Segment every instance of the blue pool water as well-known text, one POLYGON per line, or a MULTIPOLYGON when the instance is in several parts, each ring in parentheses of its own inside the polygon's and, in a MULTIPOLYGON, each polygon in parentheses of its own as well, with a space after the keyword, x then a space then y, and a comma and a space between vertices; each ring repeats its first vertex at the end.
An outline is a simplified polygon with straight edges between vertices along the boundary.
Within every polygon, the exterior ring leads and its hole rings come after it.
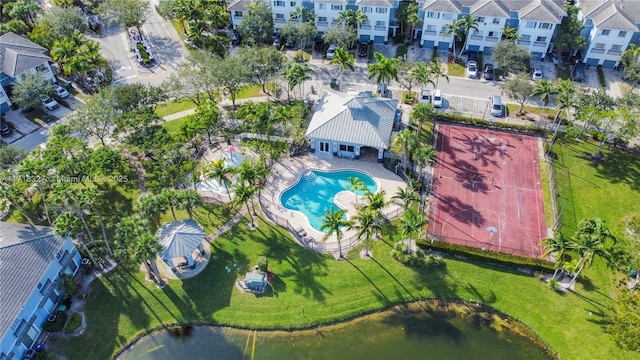
MULTIPOLYGON (((346 171, 325 172, 315 170, 311 171, 307 170, 302 175, 299 181, 296 185, 282 193, 280 197, 281 204, 288 209, 298 211, 302 213, 308 218, 311 226, 320 232, 321 218, 331 206, 335 209, 339 208, 334 200, 335 195, 341 191, 353 191, 349 179, 351 177, 356 177, 366 184, 368 190, 374 194, 377 190, 377 184, 371 177, 361 172, 352 170, 346 171)), ((357 195, 363 195, 363 191, 359 191, 357 195)))

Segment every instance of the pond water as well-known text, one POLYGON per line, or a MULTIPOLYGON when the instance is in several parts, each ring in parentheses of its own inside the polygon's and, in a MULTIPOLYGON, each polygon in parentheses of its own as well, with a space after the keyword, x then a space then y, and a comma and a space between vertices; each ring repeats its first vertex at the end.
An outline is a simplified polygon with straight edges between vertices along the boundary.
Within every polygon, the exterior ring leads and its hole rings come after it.
POLYGON ((275 331, 255 331, 205 326, 192 328, 187 336, 175 336, 166 331, 156 332, 143 338, 120 356, 120 360, 195 359, 398 359, 488 359, 493 360, 554 359, 540 347, 528 339, 505 327, 513 325, 514 321, 506 322, 499 319, 498 323, 486 320, 492 316, 481 316, 471 313, 462 315, 451 312, 437 312, 432 308, 414 304, 409 307, 400 307, 340 324, 304 331, 289 332, 275 331))

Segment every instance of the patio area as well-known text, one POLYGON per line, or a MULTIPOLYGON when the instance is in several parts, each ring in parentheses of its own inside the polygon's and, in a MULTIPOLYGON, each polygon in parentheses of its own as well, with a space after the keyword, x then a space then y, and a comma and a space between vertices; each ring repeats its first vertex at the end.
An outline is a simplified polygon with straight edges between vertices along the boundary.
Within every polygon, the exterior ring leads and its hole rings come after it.
MULTIPOLYGON (((354 170, 363 172, 375 179, 379 191, 384 190, 386 194, 386 199, 389 203, 399 187, 403 188, 407 185, 401 178, 378 163, 340 158, 321 158, 313 154, 309 154, 304 156, 287 158, 281 160, 273 165, 271 174, 268 178, 260 199, 260 206, 269 219, 277 224, 287 228, 302 245, 320 252, 332 253, 336 257, 339 249, 335 234, 323 242, 325 234, 313 228, 306 216, 299 212, 284 208, 280 200, 280 194, 297 183, 303 171, 308 169, 329 171, 346 170, 354 170)), ((353 194, 349 192, 336 195, 335 200, 341 208, 345 209, 350 217, 356 215, 356 208, 353 194)), ((344 229, 341 241, 343 254, 356 246, 361 242, 356 235, 356 230, 344 229)), ((383 209, 386 219, 392 219, 401 214, 402 210, 401 206, 392 202, 383 209)))

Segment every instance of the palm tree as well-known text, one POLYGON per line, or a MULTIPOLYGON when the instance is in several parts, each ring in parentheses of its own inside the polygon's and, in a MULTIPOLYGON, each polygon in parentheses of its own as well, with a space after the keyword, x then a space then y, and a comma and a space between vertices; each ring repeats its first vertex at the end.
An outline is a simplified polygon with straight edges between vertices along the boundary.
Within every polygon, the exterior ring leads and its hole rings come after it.
POLYGON ((231 182, 230 178, 229 178, 233 171, 232 169, 226 166, 224 159, 219 159, 214 161, 207 166, 204 171, 207 178, 212 178, 218 181, 218 183, 223 184, 228 195, 230 200, 232 200, 231 194, 229 190, 229 186, 231 182))
POLYGON ((386 196, 386 191, 382 190, 376 193, 372 193, 367 191, 365 195, 368 206, 365 206, 373 211, 376 219, 377 224, 381 225, 384 219, 384 215, 382 209, 387 205, 386 196))
POLYGON ((453 55, 456 56, 456 41, 463 38, 464 34, 462 31, 461 19, 454 19, 451 24, 446 24, 445 27, 444 37, 453 36, 452 45, 453 55))
POLYGON ((602 256, 605 260, 610 261, 610 256, 608 248, 617 241, 600 218, 590 218, 584 220, 579 224, 575 236, 575 241, 578 245, 577 249, 581 256, 576 266, 578 269, 568 287, 571 288, 584 268, 591 265, 595 256, 602 256))
POLYGON ((556 279, 555 278, 559 269, 562 267, 565 262, 566 254, 568 250, 574 249, 578 248, 578 244, 568 239, 566 239, 559 231, 554 238, 546 238, 541 240, 541 244, 545 251, 542 255, 542 258, 545 258, 551 254, 551 253, 555 253, 555 270, 552 278, 556 279))
POLYGON ((52 192, 53 198, 69 207, 72 211, 74 215, 80 219, 83 225, 86 234, 89 238, 91 243, 95 242, 93 235, 85 218, 84 209, 89 205, 81 202, 81 195, 82 189, 78 188, 71 188, 69 183, 64 183, 60 182, 55 184, 52 192))
POLYGON ((417 62, 411 69, 409 77, 421 85, 421 90, 424 90, 424 88, 428 83, 435 87, 435 85, 431 79, 431 68, 427 64, 422 62, 417 62))
POLYGON ((123 219, 117 224, 115 233, 116 253, 119 256, 124 256, 137 263, 143 263, 151 279, 159 286, 164 286, 165 284, 155 264, 155 259, 162 248, 157 237, 151 233, 148 222, 138 214, 134 214, 123 219))
POLYGON ((365 254, 367 257, 370 256, 369 251, 369 245, 373 236, 378 233, 381 229, 381 225, 378 224, 376 212, 372 208, 368 207, 363 207, 358 210, 357 214, 354 218, 354 223, 351 227, 356 229, 358 238, 362 240, 363 238, 365 241, 365 254))
POLYGON ((503 29, 502 38, 503 39, 509 41, 516 41, 520 39, 520 36, 518 32, 518 29, 510 26, 508 26, 503 29))
POLYGON ((75 241, 77 241, 87 254, 91 261, 94 266, 99 266, 93 254, 86 245, 86 244, 78 235, 82 230, 83 226, 78 217, 70 213, 66 212, 60 215, 54 220, 53 225, 54 229, 54 233, 58 236, 66 238, 68 237, 75 241))
POLYGON ((255 224, 252 212, 249 206, 249 202, 253 197, 255 193, 255 187, 251 185, 246 185, 242 182, 239 182, 235 187, 234 191, 235 195, 234 204, 236 206, 241 206, 243 203, 246 207, 251 221, 251 228, 255 227, 255 224))
POLYGON ((409 208, 412 202, 420 200, 415 188, 411 184, 407 184, 406 188, 398 187, 396 192, 392 198, 393 199, 397 199, 401 201, 403 205, 403 210, 407 211, 409 208))
POLYGON ((554 143, 560 126, 560 120, 559 116, 562 111, 566 111, 567 120, 570 124, 570 112, 573 107, 577 104, 576 93, 576 89, 572 81, 568 80, 558 79, 556 86, 557 95, 555 101, 556 99, 556 104, 557 110, 554 121, 555 127, 554 134, 552 137, 551 143, 554 143))
POLYGON ((332 235, 335 233, 339 248, 339 258, 343 258, 341 246, 341 240, 343 235, 342 228, 352 226, 352 221, 346 219, 346 211, 343 209, 339 209, 335 210, 332 206, 331 208, 327 210, 321 219, 322 223, 320 227, 320 231, 326 232, 325 236, 323 237, 323 241, 325 241, 332 235))
POLYGON ((354 194, 356 202, 356 209, 358 206, 358 196, 359 198, 358 192, 362 190, 363 191, 367 190, 366 184, 357 177, 348 177, 349 183, 350 181, 351 188, 354 194))
POLYGON ((439 79, 442 77, 443 78, 449 83, 449 78, 441 64, 440 60, 437 58, 431 62, 430 69, 431 76, 435 79, 435 82, 434 89, 438 88, 439 79))
POLYGON ((160 196, 162 200, 169 208, 175 221, 177 221, 177 218, 175 214, 175 207, 179 206, 179 193, 174 189, 166 188, 161 191, 160 196))
POLYGON ((113 252, 111 248, 110 243, 107 236, 106 227, 100 209, 103 205, 103 197, 104 193, 100 191, 95 186, 93 187, 81 188, 79 194, 79 201, 83 207, 88 208, 93 212, 97 214, 98 218, 101 228, 103 239, 107 248, 109 256, 113 256, 113 252))
POLYGON ((469 15, 464 15, 459 21, 459 25, 462 27, 465 40, 459 55, 457 56, 460 57, 462 53, 466 48, 471 31, 471 30, 478 31, 479 29, 478 24, 478 20, 475 16, 469 15))
POLYGON ((334 19, 338 24, 356 30, 360 28, 363 23, 369 20, 368 16, 361 10, 346 9, 340 12, 338 16, 334 19))
POLYGON ((422 218, 416 211, 410 209, 404 213, 404 216, 401 220, 400 224, 401 234, 403 238, 408 238, 408 243, 409 253, 413 252, 412 251, 412 237, 414 233, 420 234, 422 228, 426 225, 427 221, 422 218))
POLYGON ((413 154, 412 154, 417 166, 419 167, 419 172, 418 177, 419 181, 422 177, 422 170, 425 165, 432 162, 436 159, 438 154, 436 150, 430 145, 421 146, 414 150, 413 154))
POLYGON ((311 76, 308 74, 312 71, 306 63, 302 64, 296 63, 288 63, 284 70, 283 74, 285 78, 288 82, 288 91, 294 90, 295 86, 300 86, 300 94, 302 99, 302 85, 306 80, 310 80, 311 76))
POLYGON ((376 83, 378 84, 383 83, 388 84, 388 81, 393 80, 397 81, 398 77, 398 60, 395 58, 387 58, 379 52, 375 52, 374 55, 376 62, 368 65, 368 69, 369 73, 368 80, 376 76, 376 83))
POLYGON ((416 135, 411 129, 407 128, 393 135, 391 144, 391 148, 393 152, 399 155, 403 155, 403 171, 406 173, 408 158, 410 151, 413 147, 417 141, 416 135))
POLYGON ((543 107, 541 111, 540 121, 542 121, 543 113, 547 107, 549 103, 553 100, 553 97, 557 92, 556 86, 551 82, 547 80, 541 80, 536 82, 531 96, 539 96, 543 104, 543 107))
POLYGON ((163 213, 167 210, 167 203, 162 195, 150 194, 146 194, 148 195, 143 195, 138 198, 137 210, 139 211, 141 215, 154 220, 158 227, 162 226, 161 225, 160 218, 163 213))
POLYGON ((411 116, 412 119, 417 122, 418 125, 416 137, 420 142, 423 123, 426 121, 433 120, 436 114, 436 112, 432 104, 428 103, 419 103, 412 109, 411 116))
POLYGON ((337 47, 334 58, 328 63, 332 65, 337 63, 340 67, 340 86, 339 90, 342 90, 342 83, 344 72, 348 70, 353 71, 355 70, 354 63, 355 60, 354 55, 349 52, 343 47, 337 47))
POLYGON ((193 209, 200 206, 203 206, 203 202, 202 199, 196 190, 191 189, 187 189, 178 192, 179 206, 187 211, 190 219, 193 219, 193 209))

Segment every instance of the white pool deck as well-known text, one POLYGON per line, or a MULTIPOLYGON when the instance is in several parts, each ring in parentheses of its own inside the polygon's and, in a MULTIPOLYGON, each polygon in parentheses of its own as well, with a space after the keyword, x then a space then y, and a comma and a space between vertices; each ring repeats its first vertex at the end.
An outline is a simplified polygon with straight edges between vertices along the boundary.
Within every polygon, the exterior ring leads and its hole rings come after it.
MULTIPOLYGON (((325 239, 325 234, 313 228, 310 224, 306 216, 299 212, 290 210, 283 207, 280 201, 280 195, 286 190, 296 184, 304 170, 322 170, 326 171, 349 170, 354 170, 362 172, 370 176, 376 181, 379 191, 384 190, 386 194, 386 199, 389 204, 382 210, 390 219, 402 213, 401 206, 391 200, 399 187, 405 188, 406 184, 401 178, 385 168, 379 163, 333 157, 324 158, 313 154, 308 154, 303 156, 282 158, 271 166, 271 172, 264 185, 259 202, 267 220, 288 228, 301 245, 322 252, 330 253, 337 257, 339 253, 337 240, 335 234, 325 239)), ((356 202, 354 193, 350 191, 344 191, 337 194, 335 198, 337 205, 346 210, 349 217, 356 215, 356 202)), ((344 229, 341 242, 342 252, 346 255, 349 250, 359 245, 361 241, 356 236, 356 230, 344 229)), ((203 156, 203 161, 212 161, 228 154, 227 145, 209 148, 203 156)), ((235 148, 239 150, 248 160, 259 158, 247 148, 234 143, 235 148)), ((227 202, 229 197, 218 197, 219 201, 227 202)), ((205 196, 212 193, 199 189, 201 194, 205 196)), ((359 197, 358 204, 362 204, 363 197, 359 197)))

